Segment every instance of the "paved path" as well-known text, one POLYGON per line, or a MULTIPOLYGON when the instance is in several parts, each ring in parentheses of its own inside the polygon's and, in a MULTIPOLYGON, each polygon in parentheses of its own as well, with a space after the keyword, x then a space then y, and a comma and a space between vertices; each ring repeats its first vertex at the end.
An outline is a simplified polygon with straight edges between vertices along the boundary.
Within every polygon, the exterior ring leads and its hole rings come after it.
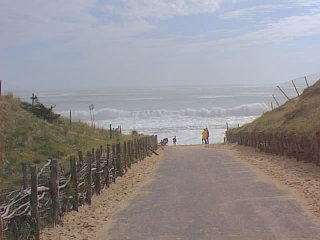
POLYGON ((269 180, 261 177, 242 162, 222 151, 201 147, 193 147, 188 147, 169 148, 165 159, 155 174, 154 181, 144 187, 139 195, 131 201, 126 209, 115 216, 114 223, 101 240, 110 239, 115 240, 134 239, 138 240, 151 239, 163 240, 168 239, 199 240, 203 239, 214 240, 226 239, 243 240, 265 240, 282 239, 287 240, 308 239, 313 240, 320 239, 320 225, 316 224, 312 218, 306 214, 290 192, 279 188, 269 180))

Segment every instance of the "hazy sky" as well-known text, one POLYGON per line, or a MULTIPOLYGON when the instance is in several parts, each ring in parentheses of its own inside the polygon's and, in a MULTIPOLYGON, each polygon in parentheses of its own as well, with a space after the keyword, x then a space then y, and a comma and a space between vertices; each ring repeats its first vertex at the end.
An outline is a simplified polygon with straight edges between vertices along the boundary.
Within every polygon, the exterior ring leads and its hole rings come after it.
POLYGON ((227 83, 278 83, 319 71, 320 53, 320 0, 100 0, 0 0, 0 77, 4 82, 4 86, 21 90, 25 89, 94 88, 171 85, 201 85, 227 83))

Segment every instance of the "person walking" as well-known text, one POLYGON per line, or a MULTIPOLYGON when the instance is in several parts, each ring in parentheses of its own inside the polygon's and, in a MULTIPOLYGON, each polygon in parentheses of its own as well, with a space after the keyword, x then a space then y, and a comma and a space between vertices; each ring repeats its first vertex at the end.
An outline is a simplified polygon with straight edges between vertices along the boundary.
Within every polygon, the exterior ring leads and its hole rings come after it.
POLYGON ((207 134, 206 130, 204 129, 203 128, 202 135, 202 144, 206 144, 207 134))
POLYGON ((209 144, 209 132, 208 128, 205 128, 207 134, 206 138, 207 136, 206 140, 206 144, 209 144))
POLYGON ((173 144, 176 145, 177 140, 175 135, 173 138, 173 144))

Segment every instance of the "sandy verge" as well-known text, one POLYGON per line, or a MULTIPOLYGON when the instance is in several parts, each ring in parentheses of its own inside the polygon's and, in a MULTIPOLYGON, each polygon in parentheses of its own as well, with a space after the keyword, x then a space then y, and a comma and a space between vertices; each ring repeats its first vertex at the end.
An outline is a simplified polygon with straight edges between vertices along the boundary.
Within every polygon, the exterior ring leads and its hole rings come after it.
POLYGON ((140 188, 151 180, 151 176, 154 171, 159 165, 165 153, 165 150, 158 149, 159 156, 153 155, 140 162, 133 164, 131 169, 122 177, 116 178, 116 184, 111 184, 108 189, 104 189, 100 195, 92 197, 92 206, 86 205, 80 207, 78 212, 70 212, 63 217, 61 225, 51 228, 44 229, 41 233, 41 240, 80 240, 95 239, 99 231, 106 225, 113 215, 126 207, 129 200, 131 200, 138 193, 140 188))
POLYGON ((226 150, 232 155, 246 162, 253 167, 267 175, 277 182, 286 186, 298 194, 299 198, 297 200, 301 202, 318 221, 320 221, 320 167, 319 167, 312 163, 297 162, 296 159, 264 153, 255 148, 243 146, 236 144, 225 143, 227 144, 218 144, 210 145, 211 148, 226 150))

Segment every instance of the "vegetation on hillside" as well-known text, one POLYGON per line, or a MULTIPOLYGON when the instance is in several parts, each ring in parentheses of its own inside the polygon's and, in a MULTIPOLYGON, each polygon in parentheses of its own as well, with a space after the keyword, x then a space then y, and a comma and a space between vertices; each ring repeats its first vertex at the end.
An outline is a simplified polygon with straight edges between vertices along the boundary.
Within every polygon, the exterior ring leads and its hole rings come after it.
POLYGON ((285 132, 292 133, 296 135, 306 135, 315 134, 316 132, 320 132, 320 126, 319 122, 320 116, 320 81, 319 81, 309 88, 305 89, 303 93, 299 96, 295 98, 291 99, 284 104, 279 107, 265 113, 260 117, 251 123, 245 125, 239 128, 231 129, 232 133, 247 132, 259 132, 268 133, 285 132))
POLYGON ((130 136, 121 136, 116 139, 110 139, 108 130, 102 129, 94 129, 84 123, 76 122, 72 122, 72 127, 70 130, 69 120, 60 117, 50 109, 39 103, 33 107, 27 103, 23 103, 11 94, 0 98, 0 189, 12 185, 20 184, 21 178, 21 162, 37 164, 39 166, 43 165, 49 157, 61 159, 62 164, 71 154, 76 154, 79 149, 85 151, 92 148, 96 148, 101 145, 105 146, 106 142, 119 141, 131 138, 130 136))

